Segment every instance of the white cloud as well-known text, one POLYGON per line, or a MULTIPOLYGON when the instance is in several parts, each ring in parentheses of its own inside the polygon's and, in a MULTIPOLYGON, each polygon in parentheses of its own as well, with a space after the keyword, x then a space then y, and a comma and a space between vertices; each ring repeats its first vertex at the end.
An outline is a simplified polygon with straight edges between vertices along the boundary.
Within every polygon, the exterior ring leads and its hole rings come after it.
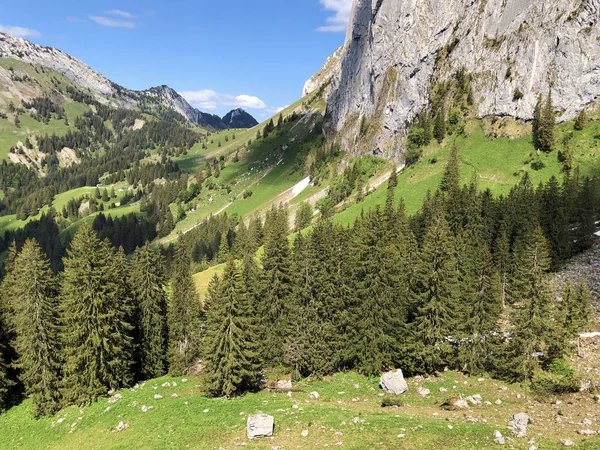
POLYGON ((89 16, 89 19, 98 24, 103 26, 110 27, 116 27, 132 29, 135 28, 135 23, 131 21, 127 20, 114 19, 102 16, 89 16))
POLYGON ((223 106, 235 108, 260 109, 266 109, 267 107, 263 100, 255 96, 243 94, 235 96, 230 94, 223 94, 210 90, 204 90, 200 91, 185 91, 180 93, 190 104, 202 110, 213 110, 223 106))
POLYGON ((25 38, 33 37, 37 37, 42 36, 40 32, 36 30, 23 27, 17 26, 4 25, 0 24, 0 32, 6 33, 16 37, 25 38))
POLYGON ((112 10, 108 11, 107 10, 106 14, 116 16, 122 17, 128 19, 134 18, 132 17, 134 16, 130 13, 129 12, 117 9, 112 10))
POLYGON ((320 0, 320 2, 326 10, 336 13, 326 19, 326 25, 317 28, 317 31, 322 32, 342 32, 346 31, 347 26, 352 8, 353 0, 320 0))

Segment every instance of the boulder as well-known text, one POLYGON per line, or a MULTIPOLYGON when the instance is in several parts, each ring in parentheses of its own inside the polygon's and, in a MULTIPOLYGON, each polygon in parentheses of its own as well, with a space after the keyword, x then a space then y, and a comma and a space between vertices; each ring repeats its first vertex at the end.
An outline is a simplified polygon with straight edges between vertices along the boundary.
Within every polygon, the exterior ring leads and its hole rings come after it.
POLYGON ((512 420, 508 424, 509 429, 511 429, 514 435, 518 438, 522 438, 526 436, 527 432, 527 428, 530 420, 528 415, 525 413, 519 413, 514 415, 512 420))
POLYGON ((482 400, 482 396, 478 394, 477 394, 470 396, 466 397, 466 401, 474 405, 481 405, 483 401, 482 400))
POLYGON ((254 414, 249 416, 247 422, 247 435, 249 439, 253 439, 265 437, 269 437, 273 435, 274 425, 274 417, 269 415, 263 414, 254 414))
POLYGON ((467 401, 461 397, 459 396, 452 396, 442 405, 447 409, 452 411, 461 410, 467 410, 469 409, 469 405, 467 401))
POLYGON ((422 397, 426 397, 427 396, 430 394, 430 390, 426 388, 420 387, 419 387, 417 391, 422 397))
POLYGON ((408 390, 408 386, 404 377, 401 369, 397 369, 399 370, 387 372, 382 375, 380 379, 380 385, 382 389, 386 392, 391 394, 398 395, 402 394, 408 390))
POLYGON ((499 445, 501 445, 505 444, 505 439, 502 435, 498 430, 495 430, 493 435, 494 439, 494 442, 499 445))
POLYGON ((318 392, 314 391, 309 394, 309 395, 311 399, 319 399, 320 396, 318 392))

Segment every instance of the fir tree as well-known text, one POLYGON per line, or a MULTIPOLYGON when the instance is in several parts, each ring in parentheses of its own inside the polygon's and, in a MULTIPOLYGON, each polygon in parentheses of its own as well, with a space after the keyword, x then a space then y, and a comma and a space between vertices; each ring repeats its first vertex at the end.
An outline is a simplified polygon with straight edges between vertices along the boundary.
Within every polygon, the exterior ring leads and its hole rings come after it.
POLYGON ((552 149, 555 142, 554 133, 554 129, 556 121, 556 116, 554 110, 551 91, 550 90, 548 96, 542 108, 539 120, 537 138, 539 149, 545 152, 550 152, 552 149))
POLYGON ((110 390, 127 385, 131 380, 131 365, 132 327, 128 320, 131 316, 131 306, 124 290, 123 255, 114 251, 106 241, 101 242, 89 224, 82 224, 75 236, 64 262, 65 269, 62 281, 62 321, 63 329, 64 369, 63 385, 64 395, 68 402, 76 404, 88 403, 98 397, 104 395, 110 390))
POLYGON ((27 240, 14 262, 15 282, 11 290, 11 297, 13 315, 11 319, 16 335, 14 346, 18 356, 16 367, 20 369, 19 378, 25 388, 26 392, 32 399, 34 407, 33 411, 34 417, 52 414, 59 409, 60 402, 59 385, 61 360, 59 354, 60 349, 59 345, 57 288, 52 271, 48 262, 35 241, 27 240))
POLYGON ((14 382, 10 379, 8 371, 7 357, 8 350, 5 345, 5 342, 8 342, 8 333, 7 328, 3 320, 2 315, 0 315, 0 413, 2 413, 7 407, 9 403, 9 396, 11 388, 14 386, 14 382))
POLYGON ((167 281, 164 274, 162 260, 159 253, 153 251, 148 242, 143 248, 137 249, 131 263, 130 284, 131 295, 135 311, 135 322, 137 339, 136 360, 140 376, 145 379, 160 377, 165 374, 166 365, 165 363, 167 339, 166 317, 167 311, 166 293, 165 288, 167 281))
POLYGON ((582 110, 578 115, 574 123, 574 129, 578 131, 579 131, 583 130, 588 119, 587 120, 587 115, 585 110, 582 110))
POLYGON ((181 244, 176 251, 171 280, 171 296, 168 309, 168 315, 167 319, 169 340, 169 372, 173 375, 181 375, 196 363, 200 355, 200 347, 203 330, 203 315, 200 302, 191 274, 191 258, 181 244))
POLYGON ((455 142, 451 150, 448 162, 446 166, 443 178, 441 184, 440 189, 451 194, 455 194, 460 188, 459 159, 458 161, 458 149, 455 142))
POLYGON ((416 307, 416 318, 412 325, 414 336, 413 342, 414 362, 413 371, 418 371, 430 373, 441 368, 451 360, 453 351, 446 339, 461 328, 458 322, 458 301, 459 297, 456 260, 454 253, 454 240, 445 219, 439 216, 431 223, 425 236, 415 271, 414 286, 412 292, 413 302, 416 307))
POLYGON ((530 377, 539 363, 536 353, 541 351, 547 357, 552 353, 556 356, 555 345, 562 346, 556 339, 557 335, 553 331, 559 335, 563 334, 559 325, 554 322, 555 312, 546 273, 550 266, 550 259, 546 242, 541 227, 537 227, 520 237, 515 244, 515 269, 513 287, 517 301, 511 318, 512 328, 512 335, 509 344, 509 359, 506 366, 512 370, 512 375, 519 380, 530 377))
POLYGON ((217 287, 212 289, 206 305, 207 330, 203 345, 206 362, 205 374, 210 395, 230 397, 255 387, 258 377, 255 349, 257 340, 252 322, 252 307, 251 300, 246 294, 239 270, 234 260, 230 259, 226 266, 222 279, 217 283, 217 287))
POLYGON ((582 332, 587 331, 591 322, 591 317, 590 294, 585 283, 581 281, 574 287, 570 281, 568 281, 563 291, 561 306, 564 318, 564 327, 566 332, 570 338, 575 338, 582 332))
POLYGON ((262 260, 263 267, 261 285, 262 290, 258 307, 258 311, 262 321, 260 328, 261 338, 263 344, 260 352, 264 364, 276 364, 282 362, 284 341, 290 330, 290 295, 291 291, 290 266, 290 251, 287 237, 288 233, 288 217, 287 210, 282 206, 278 208, 273 207, 268 215, 265 228, 264 254, 262 260))
POLYGON ((295 221, 295 230, 300 231, 306 228, 311 224, 313 216, 313 209, 311 205, 307 202, 302 202, 298 207, 296 214, 295 221))
POLYGON ((446 125, 445 112, 443 107, 440 107, 435 117, 433 132, 433 136, 440 144, 446 136, 446 125))

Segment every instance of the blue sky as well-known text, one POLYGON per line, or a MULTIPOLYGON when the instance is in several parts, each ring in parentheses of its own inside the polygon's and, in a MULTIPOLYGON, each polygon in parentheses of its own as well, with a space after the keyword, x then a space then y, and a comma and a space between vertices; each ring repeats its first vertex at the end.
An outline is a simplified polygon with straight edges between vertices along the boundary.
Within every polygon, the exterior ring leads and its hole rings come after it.
POLYGON ((298 99, 305 80, 318 70, 326 58, 343 42, 352 0, 227 0, 163 1, 155 0, 135 1, 119 0, 114 2, 63 0, 52 2, 45 0, 29 0, 25 8, 20 1, 5 1, 0 12, 0 30, 28 39, 38 44, 56 47, 80 59, 115 82, 132 89, 144 89, 155 85, 166 84, 183 93, 193 105, 208 112, 223 114, 235 107, 243 107, 260 119, 298 99))

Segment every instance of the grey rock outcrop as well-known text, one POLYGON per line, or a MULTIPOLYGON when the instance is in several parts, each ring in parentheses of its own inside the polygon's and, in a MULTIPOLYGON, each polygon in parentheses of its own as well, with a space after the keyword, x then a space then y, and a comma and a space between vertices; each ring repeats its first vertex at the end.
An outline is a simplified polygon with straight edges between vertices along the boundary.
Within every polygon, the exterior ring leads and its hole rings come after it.
POLYGON ((249 416, 247 422, 247 435, 249 439, 253 439, 265 437, 269 437, 273 435, 274 423, 274 417, 266 414, 255 414, 249 416))
POLYGON ((408 390, 408 386, 403 376, 402 369, 397 369, 399 370, 387 372, 382 375, 380 379, 380 385, 382 389, 386 392, 391 394, 398 395, 402 394, 408 390))
MULTIPOLYGON (((335 76, 339 75, 341 69, 343 45, 341 46, 331 55, 327 59, 319 71, 306 81, 302 94, 303 97, 320 88, 328 84, 335 76)), ((327 89, 323 94, 328 95, 329 91, 327 89)))
POLYGON ((339 135, 344 147, 349 151, 361 117, 377 122, 379 130, 372 143, 372 152, 394 158, 402 153, 407 126, 429 103, 429 88, 436 83, 450 79, 457 70, 464 67, 473 77, 473 93, 478 116, 498 115, 527 120, 531 119, 538 94, 546 94, 551 87, 559 120, 570 120, 600 95, 600 0, 355 0, 343 50, 341 70, 334 80, 328 103, 330 118, 326 128, 329 133, 339 135), (521 99, 514 100, 517 88, 523 95, 521 99))
POLYGON ((521 438, 526 437, 528 425, 530 420, 528 415, 525 413, 519 413, 514 415, 512 420, 508 424, 508 426, 516 437, 521 438))

